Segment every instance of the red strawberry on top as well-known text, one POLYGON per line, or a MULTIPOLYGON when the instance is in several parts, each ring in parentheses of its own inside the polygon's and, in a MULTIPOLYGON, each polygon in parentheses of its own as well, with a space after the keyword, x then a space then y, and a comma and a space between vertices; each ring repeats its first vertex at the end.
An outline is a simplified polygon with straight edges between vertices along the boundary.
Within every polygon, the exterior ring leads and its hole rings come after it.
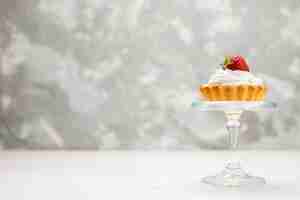
POLYGON ((223 64, 224 69, 229 69, 234 71, 237 70, 244 71, 248 71, 248 72, 250 71, 248 65, 245 60, 242 56, 237 55, 235 56, 229 56, 225 57, 225 60, 223 64))

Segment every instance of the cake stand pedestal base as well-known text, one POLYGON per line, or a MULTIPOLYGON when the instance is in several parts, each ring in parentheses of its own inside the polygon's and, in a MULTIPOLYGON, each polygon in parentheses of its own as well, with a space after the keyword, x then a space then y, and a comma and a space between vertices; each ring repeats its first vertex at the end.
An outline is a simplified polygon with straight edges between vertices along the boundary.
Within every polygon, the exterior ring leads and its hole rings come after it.
POLYGON ((203 182, 209 184, 216 186, 235 187, 243 186, 248 187, 257 187, 266 183, 265 179, 260 177, 251 176, 244 171, 240 166, 239 164, 233 164, 231 163, 227 165, 225 169, 218 174, 214 176, 209 176, 202 179, 203 182))

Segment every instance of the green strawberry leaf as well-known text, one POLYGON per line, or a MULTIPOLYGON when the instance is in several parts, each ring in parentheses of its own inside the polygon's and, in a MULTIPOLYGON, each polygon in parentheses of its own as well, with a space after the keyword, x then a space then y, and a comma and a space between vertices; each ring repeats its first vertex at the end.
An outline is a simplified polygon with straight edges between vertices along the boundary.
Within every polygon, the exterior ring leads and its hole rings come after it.
POLYGON ((224 62, 224 66, 228 65, 229 63, 230 65, 230 57, 226 56, 224 62))

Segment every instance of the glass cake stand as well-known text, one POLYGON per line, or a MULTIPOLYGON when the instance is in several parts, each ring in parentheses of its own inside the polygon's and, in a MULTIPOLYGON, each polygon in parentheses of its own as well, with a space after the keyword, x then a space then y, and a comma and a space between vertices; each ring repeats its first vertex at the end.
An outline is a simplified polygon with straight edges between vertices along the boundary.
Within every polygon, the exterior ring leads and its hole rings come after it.
MULTIPOLYGON (((240 117, 244 111, 272 110, 276 108, 276 104, 272 102, 266 101, 249 102, 235 101, 222 101, 214 102, 202 101, 198 100, 192 103, 192 107, 196 108, 201 111, 224 111, 227 120, 226 125, 229 135, 229 140, 230 148, 233 152, 237 149, 238 145, 238 140, 240 129, 240 117)), ((218 186, 257 186, 262 185, 266 183, 264 178, 252 176, 248 174, 242 169, 238 160, 233 157, 232 161, 229 162, 223 171, 218 174, 214 176, 209 176, 202 179, 204 183, 210 184, 218 186)))

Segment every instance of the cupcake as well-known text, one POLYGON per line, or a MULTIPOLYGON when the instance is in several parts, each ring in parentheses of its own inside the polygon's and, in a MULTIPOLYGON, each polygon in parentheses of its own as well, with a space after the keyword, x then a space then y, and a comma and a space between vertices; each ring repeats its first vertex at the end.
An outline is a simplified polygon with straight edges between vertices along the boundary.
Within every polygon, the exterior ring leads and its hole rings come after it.
POLYGON ((200 93, 206 100, 211 101, 262 101, 265 97, 267 90, 266 86, 262 80, 254 75, 250 72, 249 67, 244 58, 240 56, 230 56, 226 57, 221 69, 217 69, 215 73, 211 76, 208 83, 200 86, 200 93))

